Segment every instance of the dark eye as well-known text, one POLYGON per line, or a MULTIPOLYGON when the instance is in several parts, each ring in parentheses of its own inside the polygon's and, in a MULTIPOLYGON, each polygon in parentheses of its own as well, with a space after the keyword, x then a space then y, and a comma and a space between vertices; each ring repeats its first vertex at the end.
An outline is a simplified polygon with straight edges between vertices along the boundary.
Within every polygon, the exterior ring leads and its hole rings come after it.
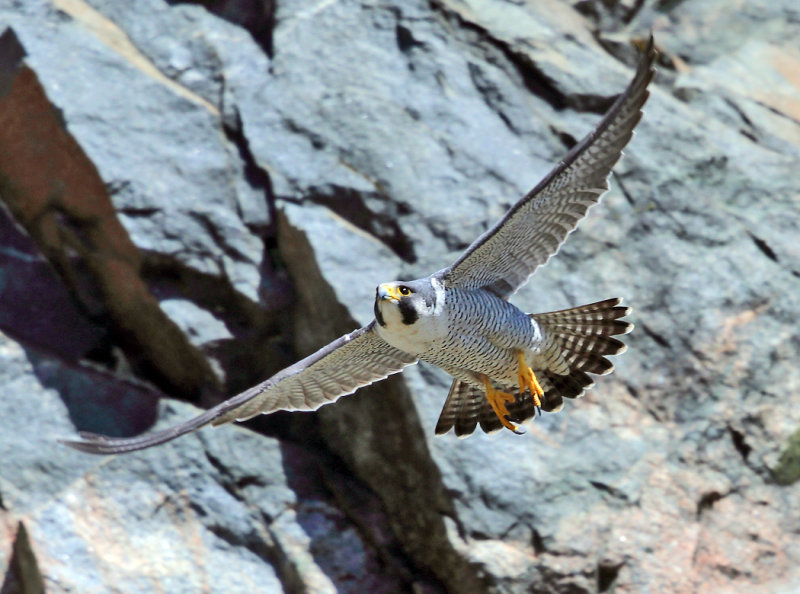
POLYGON ((401 296, 407 296, 411 294, 411 290, 406 286, 400 286, 399 288, 398 286, 398 291, 401 296))

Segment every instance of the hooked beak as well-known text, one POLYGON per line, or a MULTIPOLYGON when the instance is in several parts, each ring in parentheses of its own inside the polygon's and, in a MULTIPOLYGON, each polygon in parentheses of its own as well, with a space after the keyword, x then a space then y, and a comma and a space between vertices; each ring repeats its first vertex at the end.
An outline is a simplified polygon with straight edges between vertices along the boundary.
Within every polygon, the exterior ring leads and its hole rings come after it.
POLYGON ((400 301, 400 296, 397 291, 397 288, 388 284, 381 284, 377 289, 377 295, 378 299, 382 301, 391 300, 400 301))

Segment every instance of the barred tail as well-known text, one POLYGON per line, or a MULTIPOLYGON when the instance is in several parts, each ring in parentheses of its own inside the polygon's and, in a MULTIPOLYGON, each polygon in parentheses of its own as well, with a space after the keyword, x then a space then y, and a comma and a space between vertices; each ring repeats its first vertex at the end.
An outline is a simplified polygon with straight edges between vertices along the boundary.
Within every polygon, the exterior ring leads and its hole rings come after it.
POLYGON ((619 305, 623 299, 614 298, 569 309, 539 314, 531 314, 531 318, 540 326, 544 338, 552 355, 552 364, 546 369, 534 369, 545 392, 542 409, 548 411, 558 411, 563 405, 563 398, 577 398, 594 385, 594 381, 588 374, 604 375, 613 371, 613 365, 605 356, 620 354, 626 350, 625 344, 612 336, 629 333, 634 325, 619 319, 630 314, 630 308, 619 305))

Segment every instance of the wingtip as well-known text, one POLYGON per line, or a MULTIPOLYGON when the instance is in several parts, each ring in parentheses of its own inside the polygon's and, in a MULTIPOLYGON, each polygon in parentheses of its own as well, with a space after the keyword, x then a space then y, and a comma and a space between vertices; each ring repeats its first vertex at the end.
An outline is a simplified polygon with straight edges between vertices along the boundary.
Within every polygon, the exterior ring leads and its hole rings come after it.
POLYGON ((659 53, 655 46, 654 36, 651 30, 646 42, 640 39, 635 39, 631 42, 638 51, 639 49, 640 55, 636 75, 631 83, 631 88, 639 86, 643 87, 642 97, 644 98, 643 103, 649 96, 649 85, 656 73, 655 63, 659 53))
POLYGON ((119 453, 115 451, 105 451, 107 445, 107 439, 102 436, 91 434, 80 433, 81 439, 73 439, 65 438, 56 440, 59 444, 81 452, 96 455, 105 455, 119 453))
POLYGON ((633 45, 642 52, 644 56, 655 58, 659 51, 655 47, 654 35, 651 29, 645 42, 642 38, 637 38, 632 41, 633 45))

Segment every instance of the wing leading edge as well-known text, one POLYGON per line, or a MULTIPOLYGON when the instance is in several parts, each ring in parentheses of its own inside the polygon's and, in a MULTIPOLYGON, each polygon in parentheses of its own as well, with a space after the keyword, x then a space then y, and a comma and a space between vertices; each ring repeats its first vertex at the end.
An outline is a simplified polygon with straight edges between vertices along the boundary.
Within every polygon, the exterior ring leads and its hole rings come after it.
POLYGON ((341 337, 314 353, 262 382, 179 425, 148 434, 127 438, 117 438, 83 432, 80 440, 61 440, 65 445, 92 454, 114 454, 135 451, 165 443, 209 424, 216 425, 250 418, 258 414, 284 410, 315 410, 363 387, 398 372, 418 359, 389 345, 379 337, 373 323, 341 337))
POLYGON ((500 221, 474 241, 454 264, 436 274, 449 286, 472 289, 485 288, 504 298, 513 294, 542 265, 556 252, 590 207, 597 203, 609 187, 608 180, 611 170, 620 157, 642 115, 642 107, 649 95, 647 88, 654 75, 653 64, 657 53, 651 36, 631 82, 591 132, 571 149, 563 160, 529 192, 508 211, 500 221))

